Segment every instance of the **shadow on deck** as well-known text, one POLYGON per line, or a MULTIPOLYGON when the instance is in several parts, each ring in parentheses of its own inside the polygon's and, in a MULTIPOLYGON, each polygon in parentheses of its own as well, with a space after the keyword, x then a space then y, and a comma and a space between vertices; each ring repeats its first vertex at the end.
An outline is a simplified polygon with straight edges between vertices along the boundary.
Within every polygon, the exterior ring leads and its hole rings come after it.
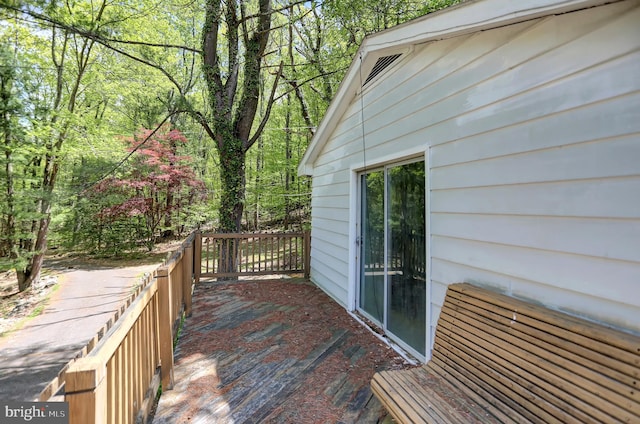
POLYGON ((378 423, 385 418, 385 411, 370 390, 370 379, 377 370, 402 368, 408 366, 397 353, 379 340, 322 291, 305 279, 293 279, 232 282, 200 282, 193 297, 193 315, 185 321, 176 352, 174 390, 162 393, 153 424, 196 423, 378 423))

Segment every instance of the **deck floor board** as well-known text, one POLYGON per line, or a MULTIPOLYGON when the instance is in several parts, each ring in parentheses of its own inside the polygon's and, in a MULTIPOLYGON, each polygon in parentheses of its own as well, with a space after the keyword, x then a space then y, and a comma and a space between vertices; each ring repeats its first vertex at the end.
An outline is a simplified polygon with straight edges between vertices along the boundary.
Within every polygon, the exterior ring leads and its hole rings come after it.
POLYGON ((383 369, 396 369, 406 367, 406 361, 353 319, 344 309, 311 283, 302 279, 293 278, 280 280, 207 282, 199 284, 194 294, 193 315, 185 321, 176 350, 173 390, 163 392, 153 419, 153 424, 196 423, 378 423, 384 420, 386 412, 371 392, 369 382, 374 373, 383 369))

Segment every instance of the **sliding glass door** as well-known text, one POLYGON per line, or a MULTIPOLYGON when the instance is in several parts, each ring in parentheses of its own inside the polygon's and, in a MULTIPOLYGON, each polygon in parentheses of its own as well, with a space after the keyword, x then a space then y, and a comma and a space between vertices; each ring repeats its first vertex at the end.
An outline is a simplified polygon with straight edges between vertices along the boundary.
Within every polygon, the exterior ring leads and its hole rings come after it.
POLYGON ((361 220, 360 249, 361 253, 360 274, 359 307, 373 320, 382 327, 384 320, 385 278, 385 229, 384 194, 385 190, 384 179, 384 171, 375 171, 361 176, 361 220))
POLYGON ((425 352, 426 322, 426 278, 425 169, 423 160, 404 164, 390 166, 360 175, 360 248, 359 309, 403 345, 423 356, 425 352))

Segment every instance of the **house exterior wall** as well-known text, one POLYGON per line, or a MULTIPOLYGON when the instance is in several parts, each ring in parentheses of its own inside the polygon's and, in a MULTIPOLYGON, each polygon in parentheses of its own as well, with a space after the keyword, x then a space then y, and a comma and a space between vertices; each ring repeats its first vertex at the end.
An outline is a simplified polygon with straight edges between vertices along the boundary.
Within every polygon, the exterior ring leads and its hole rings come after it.
POLYGON ((315 161, 313 171, 312 224, 312 280, 347 308, 354 307, 357 171, 422 153, 427 156, 430 242, 429 249, 430 277, 428 287, 431 332, 435 329, 447 285, 464 280, 640 334, 640 24, 640 2, 626 1, 560 15, 545 17, 495 29, 417 45, 354 99, 342 99, 352 102, 315 161))

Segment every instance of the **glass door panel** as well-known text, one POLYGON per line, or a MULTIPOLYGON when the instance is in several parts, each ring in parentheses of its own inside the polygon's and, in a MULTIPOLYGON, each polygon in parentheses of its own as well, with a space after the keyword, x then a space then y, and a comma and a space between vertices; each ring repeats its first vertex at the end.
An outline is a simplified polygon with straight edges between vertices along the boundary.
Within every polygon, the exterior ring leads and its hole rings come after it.
POLYGON ((426 273, 425 228, 425 173, 424 162, 416 162, 387 169, 387 270, 388 298, 387 327, 390 332, 421 354, 425 355, 426 319, 426 273))
POLYGON ((361 201, 360 272, 359 307, 382 326, 384 319, 384 283, 385 279, 384 268, 384 237, 385 233, 384 208, 384 172, 380 170, 361 176, 361 201))
POLYGON ((360 251, 358 303, 359 310, 376 322, 400 342, 421 355, 425 355, 426 333, 426 274, 425 171, 424 160, 400 165, 390 166, 360 175, 360 251))

